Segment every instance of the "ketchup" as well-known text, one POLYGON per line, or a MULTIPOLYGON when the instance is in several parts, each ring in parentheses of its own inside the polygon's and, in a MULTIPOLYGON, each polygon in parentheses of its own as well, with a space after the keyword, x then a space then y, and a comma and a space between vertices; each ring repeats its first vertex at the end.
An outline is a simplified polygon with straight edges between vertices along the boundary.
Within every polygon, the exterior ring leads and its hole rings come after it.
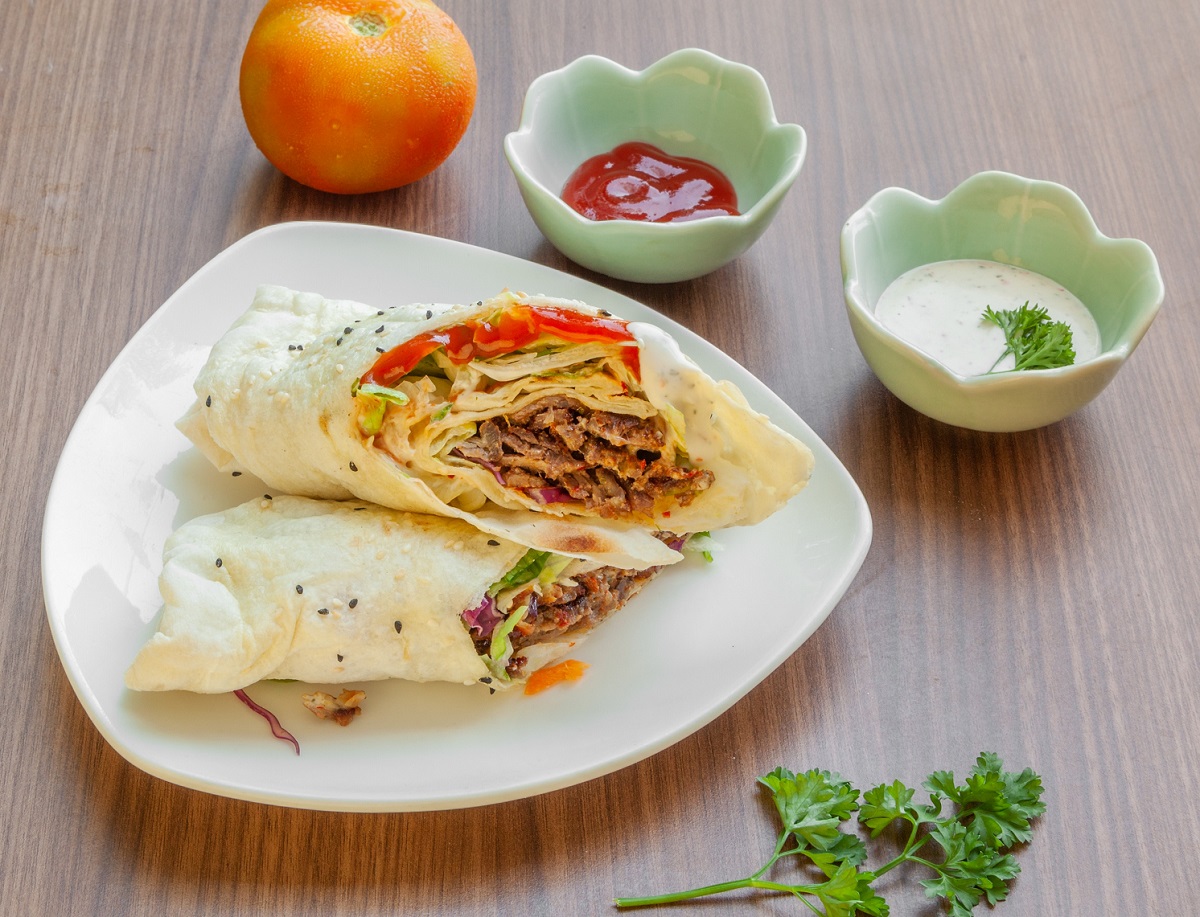
POLYGON ((588 159, 568 178, 561 195, 564 202, 589 219, 599 221, 620 219, 653 222, 677 222, 722 215, 738 215, 736 192, 727 177, 711 165, 696 159, 672 156, 645 142, 629 142, 618 146, 610 152, 588 159))
MULTIPOLYGON (((389 386, 410 372, 422 358, 442 347, 453 364, 463 365, 478 357, 486 357, 509 353, 532 343, 545 334, 574 343, 609 342, 636 343, 627 322, 605 315, 589 315, 555 306, 518 303, 489 318, 471 320, 443 329, 422 333, 384 353, 359 381, 389 386)), ((623 347, 623 360, 640 379, 640 371, 637 346, 623 347)))

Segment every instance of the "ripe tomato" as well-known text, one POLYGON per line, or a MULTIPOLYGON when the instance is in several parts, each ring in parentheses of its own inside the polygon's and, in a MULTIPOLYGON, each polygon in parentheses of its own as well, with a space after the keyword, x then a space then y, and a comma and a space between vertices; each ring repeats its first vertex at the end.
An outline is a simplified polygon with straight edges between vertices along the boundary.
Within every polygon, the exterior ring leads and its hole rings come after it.
POLYGON ((420 179, 443 162, 462 138, 473 112, 477 86, 475 62, 467 41, 450 17, 428 0, 269 0, 256 21, 245 49, 240 72, 240 95, 244 117, 253 140, 269 161, 294 180, 321 190, 340 193, 358 193, 394 188, 420 179))

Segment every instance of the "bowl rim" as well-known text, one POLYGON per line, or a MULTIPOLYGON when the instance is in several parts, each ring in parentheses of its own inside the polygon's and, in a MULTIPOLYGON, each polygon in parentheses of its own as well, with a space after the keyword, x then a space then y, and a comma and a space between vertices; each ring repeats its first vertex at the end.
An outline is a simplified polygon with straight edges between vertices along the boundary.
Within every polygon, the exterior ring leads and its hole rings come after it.
POLYGON ((619 234, 633 231, 653 233, 691 233, 718 230, 740 230, 752 227, 772 211, 789 189, 801 171, 807 152, 807 134, 799 123, 778 121, 769 88, 761 73, 749 65, 730 60, 699 47, 685 47, 665 55, 641 70, 634 70, 602 55, 592 54, 584 55, 555 70, 544 73, 534 79, 527 90, 518 127, 505 136, 503 146, 506 158, 519 183, 527 190, 545 199, 558 218, 567 220, 582 230, 597 234, 619 234), (697 220, 662 223, 628 220, 591 220, 574 210, 525 165, 515 144, 518 138, 532 135, 536 103, 547 87, 574 70, 596 66, 617 78, 644 82, 658 70, 673 66, 681 60, 689 61, 708 70, 728 69, 741 74, 762 92, 765 133, 781 133, 792 136, 796 145, 796 154, 789 157, 786 167, 751 207, 738 215, 719 215, 697 220))
POLYGON ((920 361, 924 367, 957 386, 969 389, 981 389, 1053 382, 1093 373, 1112 363, 1118 366, 1126 360, 1145 334, 1164 302, 1165 290, 1157 258, 1145 241, 1130 237, 1110 237, 1101 232, 1088 208, 1074 191, 1058 182, 1030 178, 1002 170, 985 170, 969 176, 941 198, 931 199, 899 186, 889 186, 876 192, 846 220, 841 231, 840 244, 844 298, 848 309, 861 325, 898 352, 920 361), (1088 360, 1061 367, 1033 371, 972 375, 959 374, 923 350, 896 334, 880 322, 861 296, 853 239, 859 228, 873 223, 881 202, 893 200, 940 209, 954 206, 954 199, 971 187, 987 182, 1021 186, 1029 197, 1059 199, 1072 214, 1075 224, 1095 242, 1108 243, 1134 249, 1147 261, 1143 276, 1149 276, 1155 285, 1154 300, 1141 319, 1131 324, 1129 330, 1110 347, 1088 360))

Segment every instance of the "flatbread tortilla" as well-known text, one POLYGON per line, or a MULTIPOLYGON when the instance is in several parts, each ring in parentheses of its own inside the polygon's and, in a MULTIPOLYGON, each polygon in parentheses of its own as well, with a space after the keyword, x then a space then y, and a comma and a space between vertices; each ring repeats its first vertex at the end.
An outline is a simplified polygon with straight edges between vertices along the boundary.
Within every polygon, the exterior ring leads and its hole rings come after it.
POLYGON ((229 692, 269 677, 319 683, 345 683, 393 678, 471 683, 490 675, 460 617, 527 552, 524 545, 496 539, 461 521, 433 515, 402 514, 356 501, 334 502, 275 495, 190 521, 170 536, 165 546, 160 585, 164 607, 158 630, 139 652, 126 676, 127 687, 147 691, 179 689, 205 693, 229 692))
POLYGON ((196 401, 178 426, 221 471, 250 471, 274 488, 293 494, 330 499, 358 498, 400 510, 435 514, 466 520, 483 531, 530 546, 627 568, 675 563, 679 557, 654 536, 655 531, 695 532, 760 522, 803 488, 812 471, 812 452, 750 407, 735 386, 704 374, 663 330, 645 323, 628 323, 631 345, 585 343, 530 350, 454 365, 445 357, 432 376, 419 368, 397 384, 405 404, 380 403, 360 387, 383 354, 429 333, 487 319, 513 307, 549 307, 588 318, 602 313, 582 303, 508 292, 492 300, 468 305, 421 304, 381 308, 263 285, 250 308, 216 344, 195 383, 196 401), (683 488, 697 481, 695 493, 658 497, 651 507, 625 513, 591 507, 558 486, 514 488, 504 482, 516 478, 482 460, 463 457, 489 420, 503 422, 542 399, 568 399, 576 410, 650 421, 661 431, 683 488), (380 408, 384 418, 378 431, 363 426, 368 405, 380 408), (637 348, 636 374, 624 364, 627 346, 637 348))
POLYGON ((324 501, 281 495, 257 500, 185 523, 166 541, 160 585, 164 606, 156 633, 144 645, 126 673, 126 686, 139 691, 185 690, 209 694, 236 690, 263 679, 291 679, 320 685, 398 678, 415 681, 484 682, 495 689, 509 687, 566 654, 598 624, 623 606, 658 570, 622 570, 562 556, 544 554, 482 532, 463 521, 435 515, 404 513, 357 501, 324 501))

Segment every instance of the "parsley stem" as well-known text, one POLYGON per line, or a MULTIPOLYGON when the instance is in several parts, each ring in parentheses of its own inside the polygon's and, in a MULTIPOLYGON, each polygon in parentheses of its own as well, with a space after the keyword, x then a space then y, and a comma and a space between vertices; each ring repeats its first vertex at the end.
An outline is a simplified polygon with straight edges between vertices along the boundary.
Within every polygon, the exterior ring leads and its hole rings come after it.
POLYGON ((876 876, 882 875, 904 862, 917 860, 913 855, 924 846, 926 839, 917 840, 917 834, 921 823, 913 819, 909 819, 913 825, 910 834, 902 852, 878 869, 873 871, 876 876))
MULTIPOLYGON (((779 836, 772 855, 763 866, 749 877, 751 879, 757 879, 767 872, 783 854, 783 848, 790 836, 788 832, 784 831, 779 836)), ((798 852, 798 850, 794 850, 790 852, 798 852)))
POLYGON ((803 885, 791 885, 763 880, 751 877, 705 886, 686 891, 669 893, 653 896, 621 898, 614 898, 614 905, 620 908, 640 907, 681 901, 730 891, 743 888, 751 888, 785 892, 792 895, 809 894, 815 893, 819 886, 803 885))

